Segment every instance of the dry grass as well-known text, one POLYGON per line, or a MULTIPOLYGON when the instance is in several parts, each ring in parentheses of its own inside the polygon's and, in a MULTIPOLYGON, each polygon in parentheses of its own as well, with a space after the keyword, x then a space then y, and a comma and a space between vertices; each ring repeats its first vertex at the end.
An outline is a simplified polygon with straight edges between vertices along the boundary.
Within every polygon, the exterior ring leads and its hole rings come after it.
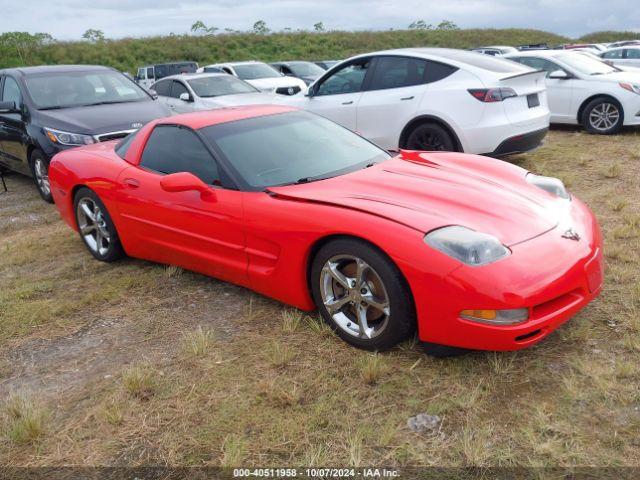
POLYGON ((538 346, 518 353, 478 353, 442 360, 425 357, 413 339, 386 353, 373 354, 345 346, 317 316, 298 312, 244 290, 188 272, 128 259, 108 265, 92 261, 75 235, 58 220, 53 207, 43 204, 25 180, 18 176, 8 177, 10 195, 0 199, 0 393, 29 386, 33 394, 18 407, 3 408, 0 465, 220 465, 224 466, 313 465, 564 466, 640 466, 640 212, 640 136, 632 132, 610 137, 592 136, 573 129, 552 130, 543 149, 510 160, 540 174, 560 176, 597 214, 605 237, 606 281, 601 297, 538 346), (439 415, 442 421, 439 432, 421 436, 406 429, 407 418, 422 412, 439 415))

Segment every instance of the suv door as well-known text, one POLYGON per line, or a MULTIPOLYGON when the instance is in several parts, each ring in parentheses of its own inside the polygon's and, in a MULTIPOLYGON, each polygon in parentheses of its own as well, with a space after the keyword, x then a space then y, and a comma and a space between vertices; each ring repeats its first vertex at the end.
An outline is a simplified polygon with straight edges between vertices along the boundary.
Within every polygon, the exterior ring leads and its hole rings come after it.
POLYGON ((23 96, 19 84, 13 77, 5 76, 1 84, 0 101, 7 102, 13 102, 16 108, 21 113, 0 113, 0 155, 4 164, 13 170, 26 174, 30 174, 27 155, 28 146, 26 129, 27 125, 23 115, 23 96))
POLYGON ((190 98, 193 98, 184 83, 178 80, 172 80, 170 90, 170 94, 166 101, 172 112, 179 114, 182 113, 188 113, 194 111, 194 102, 182 100, 180 97, 183 93, 189 94, 190 98))
POLYGON ((634 67, 640 67, 640 48, 624 48, 623 60, 621 62, 622 66, 623 65, 634 67))
POLYGON ((305 98, 305 108, 338 123, 351 130, 355 131, 357 126, 357 107, 368 79, 372 58, 367 57, 354 60, 322 78, 314 85, 312 95, 305 98))
POLYGON ((242 192, 234 189, 224 177, 209 149, 194 131, 186 127, 173 125, 157 125, 149 136, 138 166, 131 166, 121 173, 117 181, 123 193, 119 199, 117 209, 120 220, 120 228, 128 233, 123 239, 127 251, 132 255, 163 263, 175 264, 237 283, 246 283, 248 262, 246 253, 242 219, 242 192), (215 200, 203 198, 198 191, 168 192, 162 189, 160 182, 164 175, 179 172, 190 172, 210 186, 215 193, 215 200))
POLYGON ((370 81, 366 90, 361 96, 357 109, 357 129, 359 133, 382 148, 388 150, 394 150, 398 148, 398 142, 402 129, 413 119, 424 94, 427 89, 426 80, 427 61, 423 59, 401 56, 380 56, 375 58, 370 81))

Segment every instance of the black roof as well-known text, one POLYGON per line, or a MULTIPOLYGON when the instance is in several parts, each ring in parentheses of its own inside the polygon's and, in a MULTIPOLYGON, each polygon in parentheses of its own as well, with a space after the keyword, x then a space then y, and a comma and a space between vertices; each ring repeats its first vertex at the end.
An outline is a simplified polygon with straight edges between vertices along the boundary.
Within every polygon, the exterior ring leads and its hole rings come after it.
POLYGON ((56 73, 75 72, 88 71, 113 70, 109 67, 94 65, 48 65, 46 66, 20 67, 15 68, 1 69, 0 72, 5 74, 14 73, 25 75, 45 73, 56 73))

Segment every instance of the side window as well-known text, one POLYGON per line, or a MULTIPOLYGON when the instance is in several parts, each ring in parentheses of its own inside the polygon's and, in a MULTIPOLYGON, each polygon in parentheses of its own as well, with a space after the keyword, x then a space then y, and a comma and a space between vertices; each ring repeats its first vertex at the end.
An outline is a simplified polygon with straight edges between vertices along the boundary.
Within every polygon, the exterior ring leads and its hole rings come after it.
POLYGON ((222 70, 226 73, 232 75, 234 75, 230 68, 226 67, 222 67, 222 70))
POLYGON ((187 89, 182 82, 181 82, 174 80, 172 83, 171 88, 171 92, 170 96, 173 98, 179 99, 181 94, 185 93, 189 93, 187 89))
POLYGON ((144 68, 139 68, 138 73, 137 75, 139 79, 146 79, 146 69, 144 68))
POLYGON ((20 109, 22 104, 22 96, 18 85, 16 81, 11 77, 5 77, 4 86, 2 94, 2 101, 8 102, 13 101, 17 109, 20 109))
POLYGON ((147 78, 152 79, 156 78, 155 77, 154 72, 154 67, 148 67, 147 70, 147 78))
POLYGON ((424 78, 426 66, 426 61, 424 60, 406 57, 378 57, 370 88, 371 90, 390 89, 418 85, 424 83, 424 78))
POLYGON ((147 142, 140 162, 141 166, 160 173, 168 174, 180 172, 189 172, 200 178, 204 182, 208 184, 220 184, 220 179, 217 164, 196 134, 187 128, 168 125, 159 125, 153 130, 147 142))
POLYGON ((443 79, 449 76, 458 70, 458 68, 450 65, 438 62, 432 61, 426 61, 425 83, 430 83, 438 81, 443 79))
POLYGON ((626 49, 625 56, 626 59, 640 59, 640 49, 626 49))
POLYGON ((163 80, 156 83, 152 86, 152 89, 155 90, 158 95, 161 96, 170 97, 171 81, 167 80, 163 80))
POLYGON ((623 54, 623 49, 618 49, 606 52, 602 55, 602 58, 609 59, 621 59, 623 54))
POLYGON ((293 75, 293 72, 286 66, 281 66, 281 67, 279 70, 282 74, 287 75, 293 75))
POLYGON ((318 95, 346 94, 361 91, 366 74, 371 64, 371 58, 356 61, 339 69, 321 83, 316 93, 318 95))

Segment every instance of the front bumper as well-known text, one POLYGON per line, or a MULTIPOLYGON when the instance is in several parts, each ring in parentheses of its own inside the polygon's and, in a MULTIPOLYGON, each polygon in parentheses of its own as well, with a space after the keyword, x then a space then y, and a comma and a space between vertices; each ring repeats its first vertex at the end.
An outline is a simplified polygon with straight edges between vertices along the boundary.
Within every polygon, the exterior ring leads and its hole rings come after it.
POLYGON ((574 197, 570 210, 571 222, 582 238, 577 241, 561 237, 565 230, 558 227, 530 240, 511 246, 512 256, 483 267, 460 266, 448 274, 439 285, 424 278, 416 283, 415 278, 409 280, 416 304, 420 341, 469 349, 505 351, 522 349, 540 341, 583 308, 600 293, 603 279, 603 257, 601 233, 594 216, 584 204, 574 197), (511 326, 488 325, 460 318, 460 311, 467 309, 511 309, 528 307, 530 315, 526 322, 511 326))

